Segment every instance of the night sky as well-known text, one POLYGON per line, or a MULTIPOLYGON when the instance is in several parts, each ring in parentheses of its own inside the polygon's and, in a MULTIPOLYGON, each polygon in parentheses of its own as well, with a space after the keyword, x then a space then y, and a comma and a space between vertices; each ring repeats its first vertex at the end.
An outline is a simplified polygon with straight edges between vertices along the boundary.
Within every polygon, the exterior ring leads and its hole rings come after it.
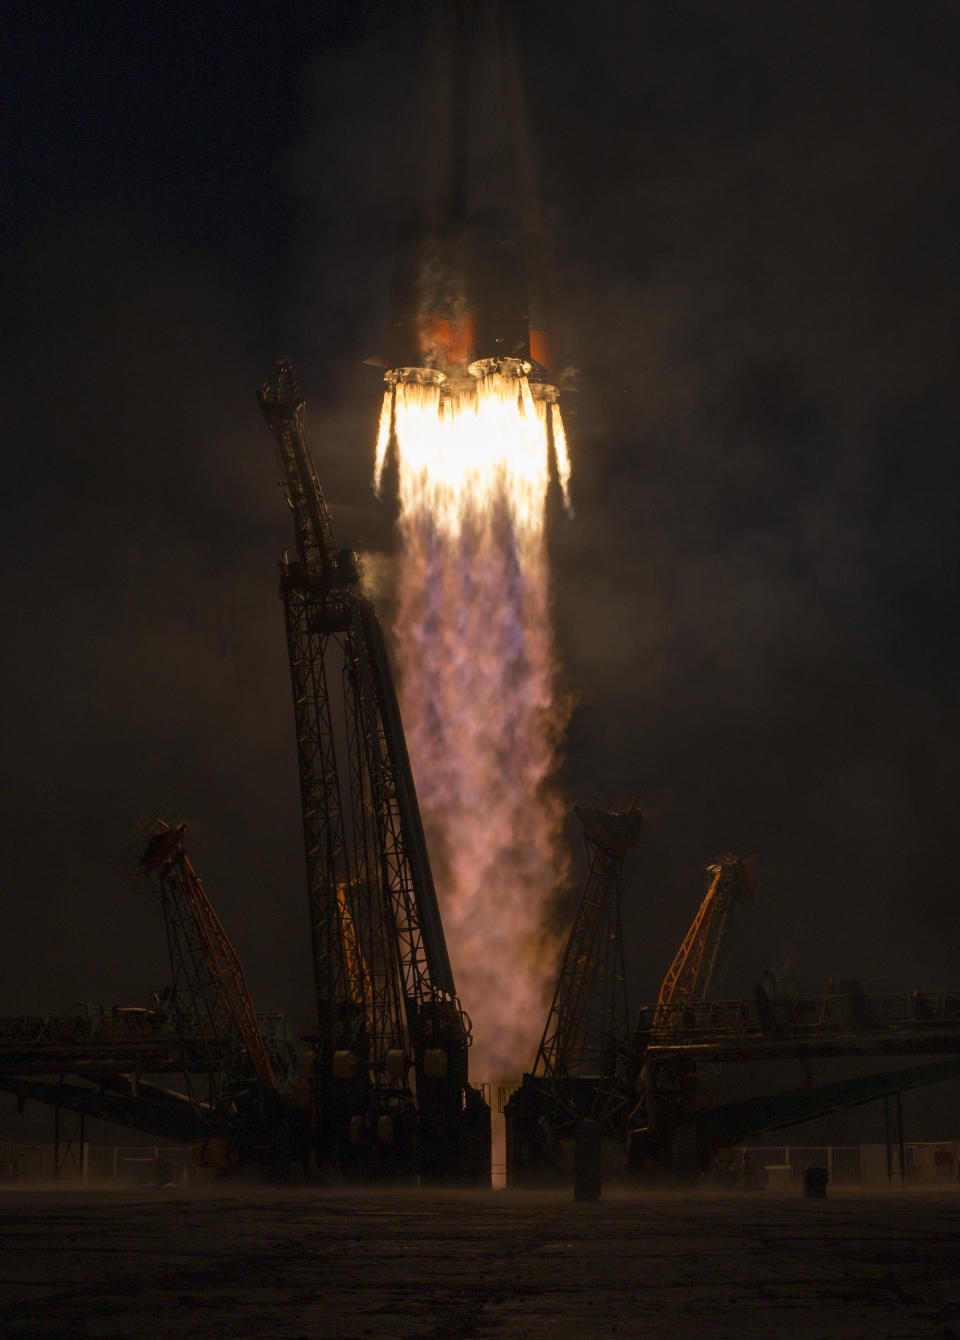
MULTIPOLYGON (((803 992, 824 990, 828 976, 860 978, 875 989, 960 986, 955 824, 960 661, 957 625, 957 453, 958 9, 950 2, 650 3, 517 5, 556 295, 555 337, 581 388, 564 400, 573 464, 574 519, 551 514, 557 632, 567 686, 576 696, 563 775, 569 802, 642 803, 650 826, 625 902, 633 1003, 652 995, 708 884, 702 868, 722 849, 755 856, 756 907, 743 923, 731 985, 746 991, 764 969, 788 966, 803 992)), ((276 562, 293 535, 255 393, 277 356, 292 356, 308 396, 308 431, 341 543, 381 556, 394 548, 393 511, 370 488, 380 376, 361 360, 383 349, 394 230, 413 205, 416 157, 430 148, 406 132, 426 5, 82 2, 4 7, 6 181, 0 218, 4 280, 3 694, 4 730, 2 1014, 66 1011, 78 999, 141 1003, 168 978, 159 908, 114 871, 139 815, 160 809, 189 822, 188 850, 245 963, 257 1008, 306 1012, 312 999, 295 745, 276 562)))

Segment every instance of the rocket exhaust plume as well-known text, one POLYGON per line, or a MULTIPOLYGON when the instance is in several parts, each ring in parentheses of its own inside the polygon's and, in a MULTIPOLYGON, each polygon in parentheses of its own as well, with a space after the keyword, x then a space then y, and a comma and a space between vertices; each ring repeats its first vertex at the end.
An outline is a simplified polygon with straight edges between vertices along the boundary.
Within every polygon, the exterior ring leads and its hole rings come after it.
POLYGON ((519 72, 508 6, 498 0, 454 0, 432 11, 425 104, 433 113, 413 142, 434 147, 424 154, 424 209, 400 232, 394 277, 392 339, 376 455, 377 490, 392 446, 398 476, 400 549, 395 646, 407 738, 458 988, 474 1023, 474 1073, 504 1079, 532 1066, 552 990, 558 948, 551 930, 551 906, 566 869, 561 803, 554 784, 566 707, 559 694, 550 618, 545 513, 552 464, 566 500, 570 471, 546 327, 545 271, 519 72))
POLYGON ((570 470, 554 388, 528 381, 529 363, 490 359, 448 388, 442 375, 407 369, 389 375, 378 439, 375 486, 380 486, 388 445, 395 442, 400 509, 401 559, 395 630, 402 706, 421 806, 442 901, 444 922, 460 993, 474 1021, 475 1072, 505 1078, 531 1066, 556 968, 556 943, 549 926, 552 901, 566 866, 561 837, 563 810, 554 784, 559 740, 567 714, 558 693, 549 607, 549 575, 544 526, 551 454, 566 499, 570 470))

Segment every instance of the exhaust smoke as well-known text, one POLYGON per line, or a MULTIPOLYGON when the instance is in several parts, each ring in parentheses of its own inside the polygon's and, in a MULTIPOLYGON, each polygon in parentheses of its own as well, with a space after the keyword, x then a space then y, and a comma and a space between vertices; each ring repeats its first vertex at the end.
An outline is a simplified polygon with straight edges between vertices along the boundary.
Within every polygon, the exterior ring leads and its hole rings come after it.
POLYGON ((398 476, 400 551, 397 606, 393 629, 405 726, 456 982, 474 1023, 473 1073, 497 1079, 531 1067, 556 971, 557 946, 549 915, 568 860, 561 838, 563 812, 556 784, 559 745, 569 708, 559 691, 549 605, 549 571, 544 528, 552 456, 567 506, 570 467, 555 389, 528 380, 529 364, 507 358, 471 364, 470 376, 451 379, 429 368, 404 369, 388 374, 376 454, 375 485, 379 491, 390 443, 394 444, 398 476))

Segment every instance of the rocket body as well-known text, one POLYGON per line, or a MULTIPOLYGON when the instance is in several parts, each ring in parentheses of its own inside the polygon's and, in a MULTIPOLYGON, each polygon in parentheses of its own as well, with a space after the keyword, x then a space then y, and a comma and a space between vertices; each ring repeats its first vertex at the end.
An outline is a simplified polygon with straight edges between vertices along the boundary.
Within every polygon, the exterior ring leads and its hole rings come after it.
POLYGON ((549 381, 553 360, 547 331, 543 252, 517 50, 507 5, 496 1, 453 0, 436 13, 428 40, 422 94, 424 173, 421 212, 402 227, 398 235, 387 366, 394 374, 404 369, 428 369, 454 381, 479 374, 476 366, 506 359, 519 361, 532 383, 549 381))

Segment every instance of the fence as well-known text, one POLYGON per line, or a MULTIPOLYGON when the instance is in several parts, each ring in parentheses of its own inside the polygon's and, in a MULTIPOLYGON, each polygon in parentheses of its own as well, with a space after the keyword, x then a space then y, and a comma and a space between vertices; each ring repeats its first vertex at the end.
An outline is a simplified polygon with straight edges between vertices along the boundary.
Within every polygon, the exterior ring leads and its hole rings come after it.
POLYGON ((785 1145, 781 1146, 752 1146, 743 1148, 744 1157, 767 1168, 790 1168, 789 1178, 791 1182, 801 1182, 805 1168, 813 1166, 828 1168, 831 1185, 858 1185, 861 1181, 861 1146, 797 1146, 785 1145))
MULTIPOLYGON (((887 1180, 886 1149, 881 1143, 854 1146, 751 1146, 742 1148, 743 1159, 755 1167, 790 1170, 788 1176, 791 1183, 799 1182, 808 1166, 827 1167, 832 1185, 878 1184, 887 1180)), ((940 1141, 936 1142, 904 1142, 904 1182, 915 1185, 923 1185, 955 1181, 960 1142, 940 1141)), ((899 1163, 895 1148, 892 1155, 892 1169, 899 1183, 899 1163)))
POLYGON ((164 1184, 184 1185, 197 1179, 198 1172, 191 1147, 131 1146, 92 1146, 84 1143, 81 1157, 69 1169, 61 1167, 59 1177, 55 1172, 54 1148, 50 1145, 30 1145, 0 1142, 0 1184, 7 1186, 19 1183, 83 1186, 112 1182, 123 1185, 156 1185, 162 1172, 164 1184))

